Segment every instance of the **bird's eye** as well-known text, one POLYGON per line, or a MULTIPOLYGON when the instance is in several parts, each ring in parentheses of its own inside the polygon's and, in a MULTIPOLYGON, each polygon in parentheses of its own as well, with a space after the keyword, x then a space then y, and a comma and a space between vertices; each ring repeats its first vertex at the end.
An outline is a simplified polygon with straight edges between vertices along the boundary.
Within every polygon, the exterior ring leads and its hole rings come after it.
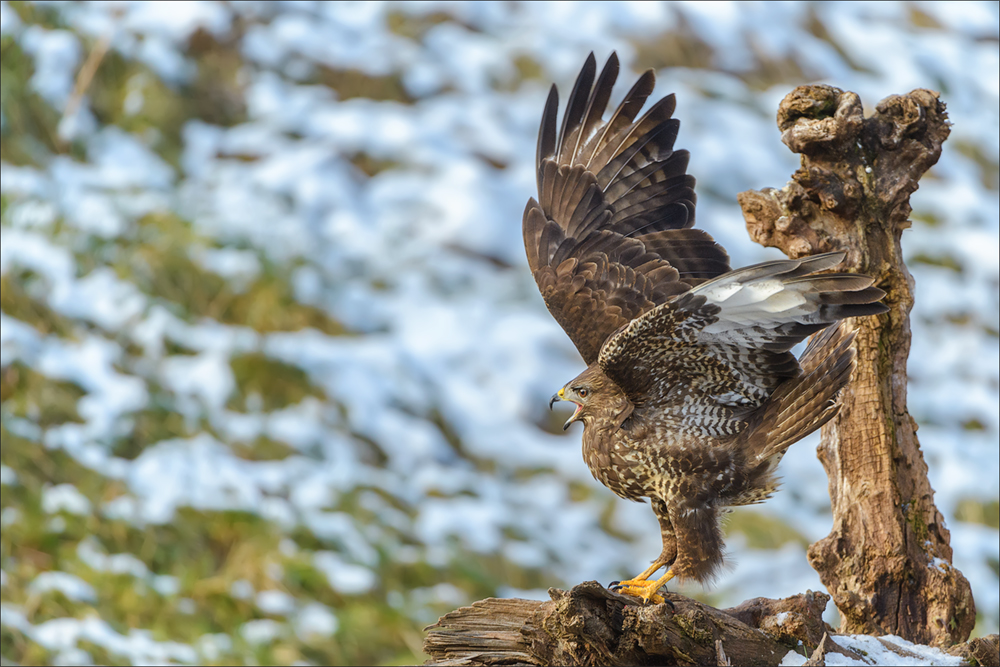
POLYGON ((581 398, 585 398, 589 395, 589 390, 585 388, 582 388, 578 390, 578 394, 581 398))

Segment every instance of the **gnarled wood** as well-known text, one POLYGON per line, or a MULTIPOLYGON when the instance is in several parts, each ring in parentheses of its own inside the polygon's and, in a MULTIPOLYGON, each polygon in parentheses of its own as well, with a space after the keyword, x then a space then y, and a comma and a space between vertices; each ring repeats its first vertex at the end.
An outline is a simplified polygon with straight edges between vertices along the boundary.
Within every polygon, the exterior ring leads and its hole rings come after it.
POLYGON ((576 586, 569 592, 550 588, 550 602, 488 598, 450 613, 431 626, 423 648, 431 658, 427 664, 444 665, 562 665, 712 665, 729 663, 739 665, 778 665, 789 650, 811 651, 827 633, 821 617, 830 596, 823 593, 808 593, 781 600, 758 598, 729 610, 719 610, 678 594, 666 593, 664 605, 642 605, 635 599, 609 591, 595 581, 576 586))
POLYGON ((950 647, 944 650, 949 654, 961 657, 970 665, 978 665, 982 667, 1000 667, 1000 637, 995 633, 990 635, 973 639, 967 642, 950 647))
POLYGON ((793 151, 802 154, 801 167, 783 189, 744 192, 738 197, 752 238, 763 245, 777 247, 793 258, 834 250, 847 250, 846 267, 876 277, 876 285, 886 291, 890 313, 858 321, 857 366, 853 381, 841 395, 842 410, 823 430, 819 456, 828 474, 834 521, 832 533, 809 548, 809 558, 842 613, 841 633, 894 634, 920 644, 947 645, 966 640, 975 623, 975 608, 968 581, 953 567, 949 533, 935 504, 914 422, 906 408, 906 365, 910 344, 909 313, 913 304, 913 281, 903 262, 900 245, 902 230, 909 226, 909 199, 923 173, 936 162, 950 130, 944 105, 933 91, 920 90, 882 100, 871 118, 864 118, 858 95, 828 86, 800 86, 784 99, 777 115, 783 141, 793 151))
MULTIPOLYGON (((861 664, 867 661, 857 653, 832 641, 832 629, 821 620, 829 595, 808 592, 781 600, 756 598, 731 609, 719 610, 677 594, 666 593, 666 604, 645 606, 633 598, 608 591, 595 582, 587 582, 567 591, 550 589, 550 601, 489 598, 449 613, 429 628, 424 647, 430 665, 778 665, 791 649, 809 658, 805 665, 825 666, 828 653, 837 653, 861 664)), ((963 658, 967 664, 999 667, 995 634, 949 648, 947 652, 963 658)), ((878 638, 885 648, 903 658, 915 658, 915 654, 889 638, 878 638)))

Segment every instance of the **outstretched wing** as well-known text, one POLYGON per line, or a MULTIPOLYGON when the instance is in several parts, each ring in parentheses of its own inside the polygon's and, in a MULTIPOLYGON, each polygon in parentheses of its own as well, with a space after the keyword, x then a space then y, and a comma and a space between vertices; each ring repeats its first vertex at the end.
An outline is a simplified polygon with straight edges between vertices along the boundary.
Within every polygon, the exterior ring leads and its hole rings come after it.
POLYGON ((680 122, 672 118, 675 102, 673 94, 660 100, 639 119, 635 120, 653 88, 655 76, 651 70, 642 75, 607 121, 602 120, 620 67, 613 53, 595 83, 596 61, 591 53, 577 79, 557 134, 558 93, 553 85, 542 118, 536 159, 539 200, 530 199, 523 217, 523 233, 529 264, 548 308, 573 341, 588 365, 594 362, 608 336, 638 316, 697 285, 730 270, 727 253, 704 231, 694 229, 694 178, 686 173, 688 152, 672 150, 680 122))
POLYGON ((873 278, 855 274, 817 274, 842 262, 843 252, 833 252, 796 260, 772 261, 729 272, 641 315, 608 339, 598 357, 603 371, 625 392, 639 414, 650 414, 680 432, 720 439, 738 434, 781 383, 802 373, 798 361, 788 350, 808 336, 842 319, 886 312, 887 307, 878 302, 886 293, 872 285, 873 278))

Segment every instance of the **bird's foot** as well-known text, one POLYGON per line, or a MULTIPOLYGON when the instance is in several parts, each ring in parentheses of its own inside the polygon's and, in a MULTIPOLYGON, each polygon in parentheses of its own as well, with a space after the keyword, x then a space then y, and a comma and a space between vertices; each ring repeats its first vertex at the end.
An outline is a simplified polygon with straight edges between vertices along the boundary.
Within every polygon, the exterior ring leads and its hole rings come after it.
POLYGON ((656 592, 674 576, 673 571, 668 571, 664 576, 654 581, 638 578, 619 582, 615 582, 610 586, 610 590, 623 594, 641 598, 645 603, 662 604, 666 600, 656 592))
POLYGON ((660 604, 664 602, 664 598, 655 592, 657 589, 655 581, 648 581, 626 580, 610 586, 610 590, 642 599, 646 603, 660 604))

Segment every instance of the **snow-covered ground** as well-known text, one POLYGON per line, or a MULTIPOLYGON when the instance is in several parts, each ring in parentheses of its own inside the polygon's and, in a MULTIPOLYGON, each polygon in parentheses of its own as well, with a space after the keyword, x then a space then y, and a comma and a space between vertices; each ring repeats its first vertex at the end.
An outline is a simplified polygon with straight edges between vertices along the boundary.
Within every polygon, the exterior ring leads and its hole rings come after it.
MULTIPOLYGON (((961 658, 947 654, 938 649, 914 644, 894 635, 875 637, 863 635, 842 635, 833 637, 833 641, 842 648, 852 652, 861 659, 839 652, 829 652, 824 657, 824 663, 829 666, 870 665, 902 666, 947 665, 954 666, 966 664, 961 658)), ((784 667, 796 667, 804 664, 808 658, 792 650, 784 658, 780 664, 784 667)))
MULTIPOLYGON (((70 457, 126 490, 110 500, 88 498, 68 484, 45 491, 45 512, 121 519, 138 525, 169 524, 181 508, 248 510, 287 532, 299 526, 336 547, 315 553, 315 564, 344 595, 362 595, 377 585, 379 554, 445 566, 457 549, 552 573, 554 585, 635 574, 660 550, 658 531, 649 507, 620 502, 591 479, 579 455, 579 431, 558 435, 545 429, 548 395, 583 368, 572 345, 546 311, 526 267, 520 231, 521 210, 534 189, 535 136, 548 85, 557 82, 564 97, 588 51, 622 57, 621 96, 643 66, 686 65, 659 70, 656 95, 677 93, 681 146, 692 151, 690 170, 698 179, 698 222, 727 248, 736 266, 778 256, 749 242, 735 198, 739 191, 784 185, 798 161, 781 143, 774 119, 779 100, 795 85, 815 80, 858 92, 868 109, 887 95, 923 88, 940 90, 954 127, 942 157, 912 199, 914 224, 902 241, 916 281, 909 396, 939 507, 947 518, 957 565, 973 584, 983 632, 996 632, 1000 614, 998 530, 968 519, 968 507, 987 507, 1000 497, 998 165, 1000 161, 998 10, 994 3, 361 3, 189 3, 55 4, 64 28, 26 25, 7 3, 0 4, 0 33, 33 59, 32 89, 61 115, 58 138, 80 152, 0 165, 4 203, 0 273, 29 271, 43 287, 32 294, 76 326, 71 336, 40 330, 6 312, 0 315, 0 366, 17 363, 85 390, 76 407, 82 420, 51 426, 4 410, 5 429, 70 457), (186 317, 99 250, 135 237, 138 221, 167 212, 190 222, 190 233, 210 243, 186 250, 195 264, 224 278, 236 293, 276 266, 287 268, 296 302, 317 307, 351 332, 267 331, 213 317, 186 317), (234 84, 245 100, 245 116, 227 126, 190 118, 180 129, 180 151, 174 164, 154 149, 156 129, 107 123, 73 93, 78 71, 100 41, 174 90, 189 90, 199 71, 187 50, 198 32, 222 41, 235 34, 242 63, 234 84), (255 393, 240 410, 229 400, 237 386, 231 359, 255 353, 300 369, 323 394, 269 411, 255 393), (107 444, 127 432, 154 396, 167 395, 188 435, 162 439, 131 458, 117 456, 107 444), (263 436, 285 443, 296 453, 278 460, 246 460, 231 445, 263 436), (342 99, 344 72, 355 72, 399 87, 342 99), (337 503, 359 491, 366 520, 337 503), (364 175, 358 157, 385 166, 364 175)), ((736 529, 727 543, 733 565, 710 593, 721 604, 823 589, 799 539, 761 550, 736 529)), ((784 491, 752 512, 815 541, 830 530, 829 501, 813 438, 793 447, 783 463, 784 491)), ((197 661, 189 646, 120 634, 95 617, 58 630, 31 624, 4 584, 3 622, 75 662, 76 638, 85 637, 132 661, 197 661)), ((337 631, 337 609, 284 605, 288 623, 337 631)), ((34 588, 88 599, 95 591, 80 579, 38 576, 34 588)), ((121 105, 127 119, 149 104, 149 78, 133 77, 121 105)), ((243 634, 265 642, 281 630, 260 620, 243 634)), ((464 597, 445 585, 420 598, 461 603, 464 597)), ((18 470, 3 466, 3 493, 18 484, 18 470)), ((143 581, 157 577, 136 559, 143 581)), ((5 505, 3 525, 19 519, 5 505)), ((499 594, 542 595, 506 587, 499 594)))

